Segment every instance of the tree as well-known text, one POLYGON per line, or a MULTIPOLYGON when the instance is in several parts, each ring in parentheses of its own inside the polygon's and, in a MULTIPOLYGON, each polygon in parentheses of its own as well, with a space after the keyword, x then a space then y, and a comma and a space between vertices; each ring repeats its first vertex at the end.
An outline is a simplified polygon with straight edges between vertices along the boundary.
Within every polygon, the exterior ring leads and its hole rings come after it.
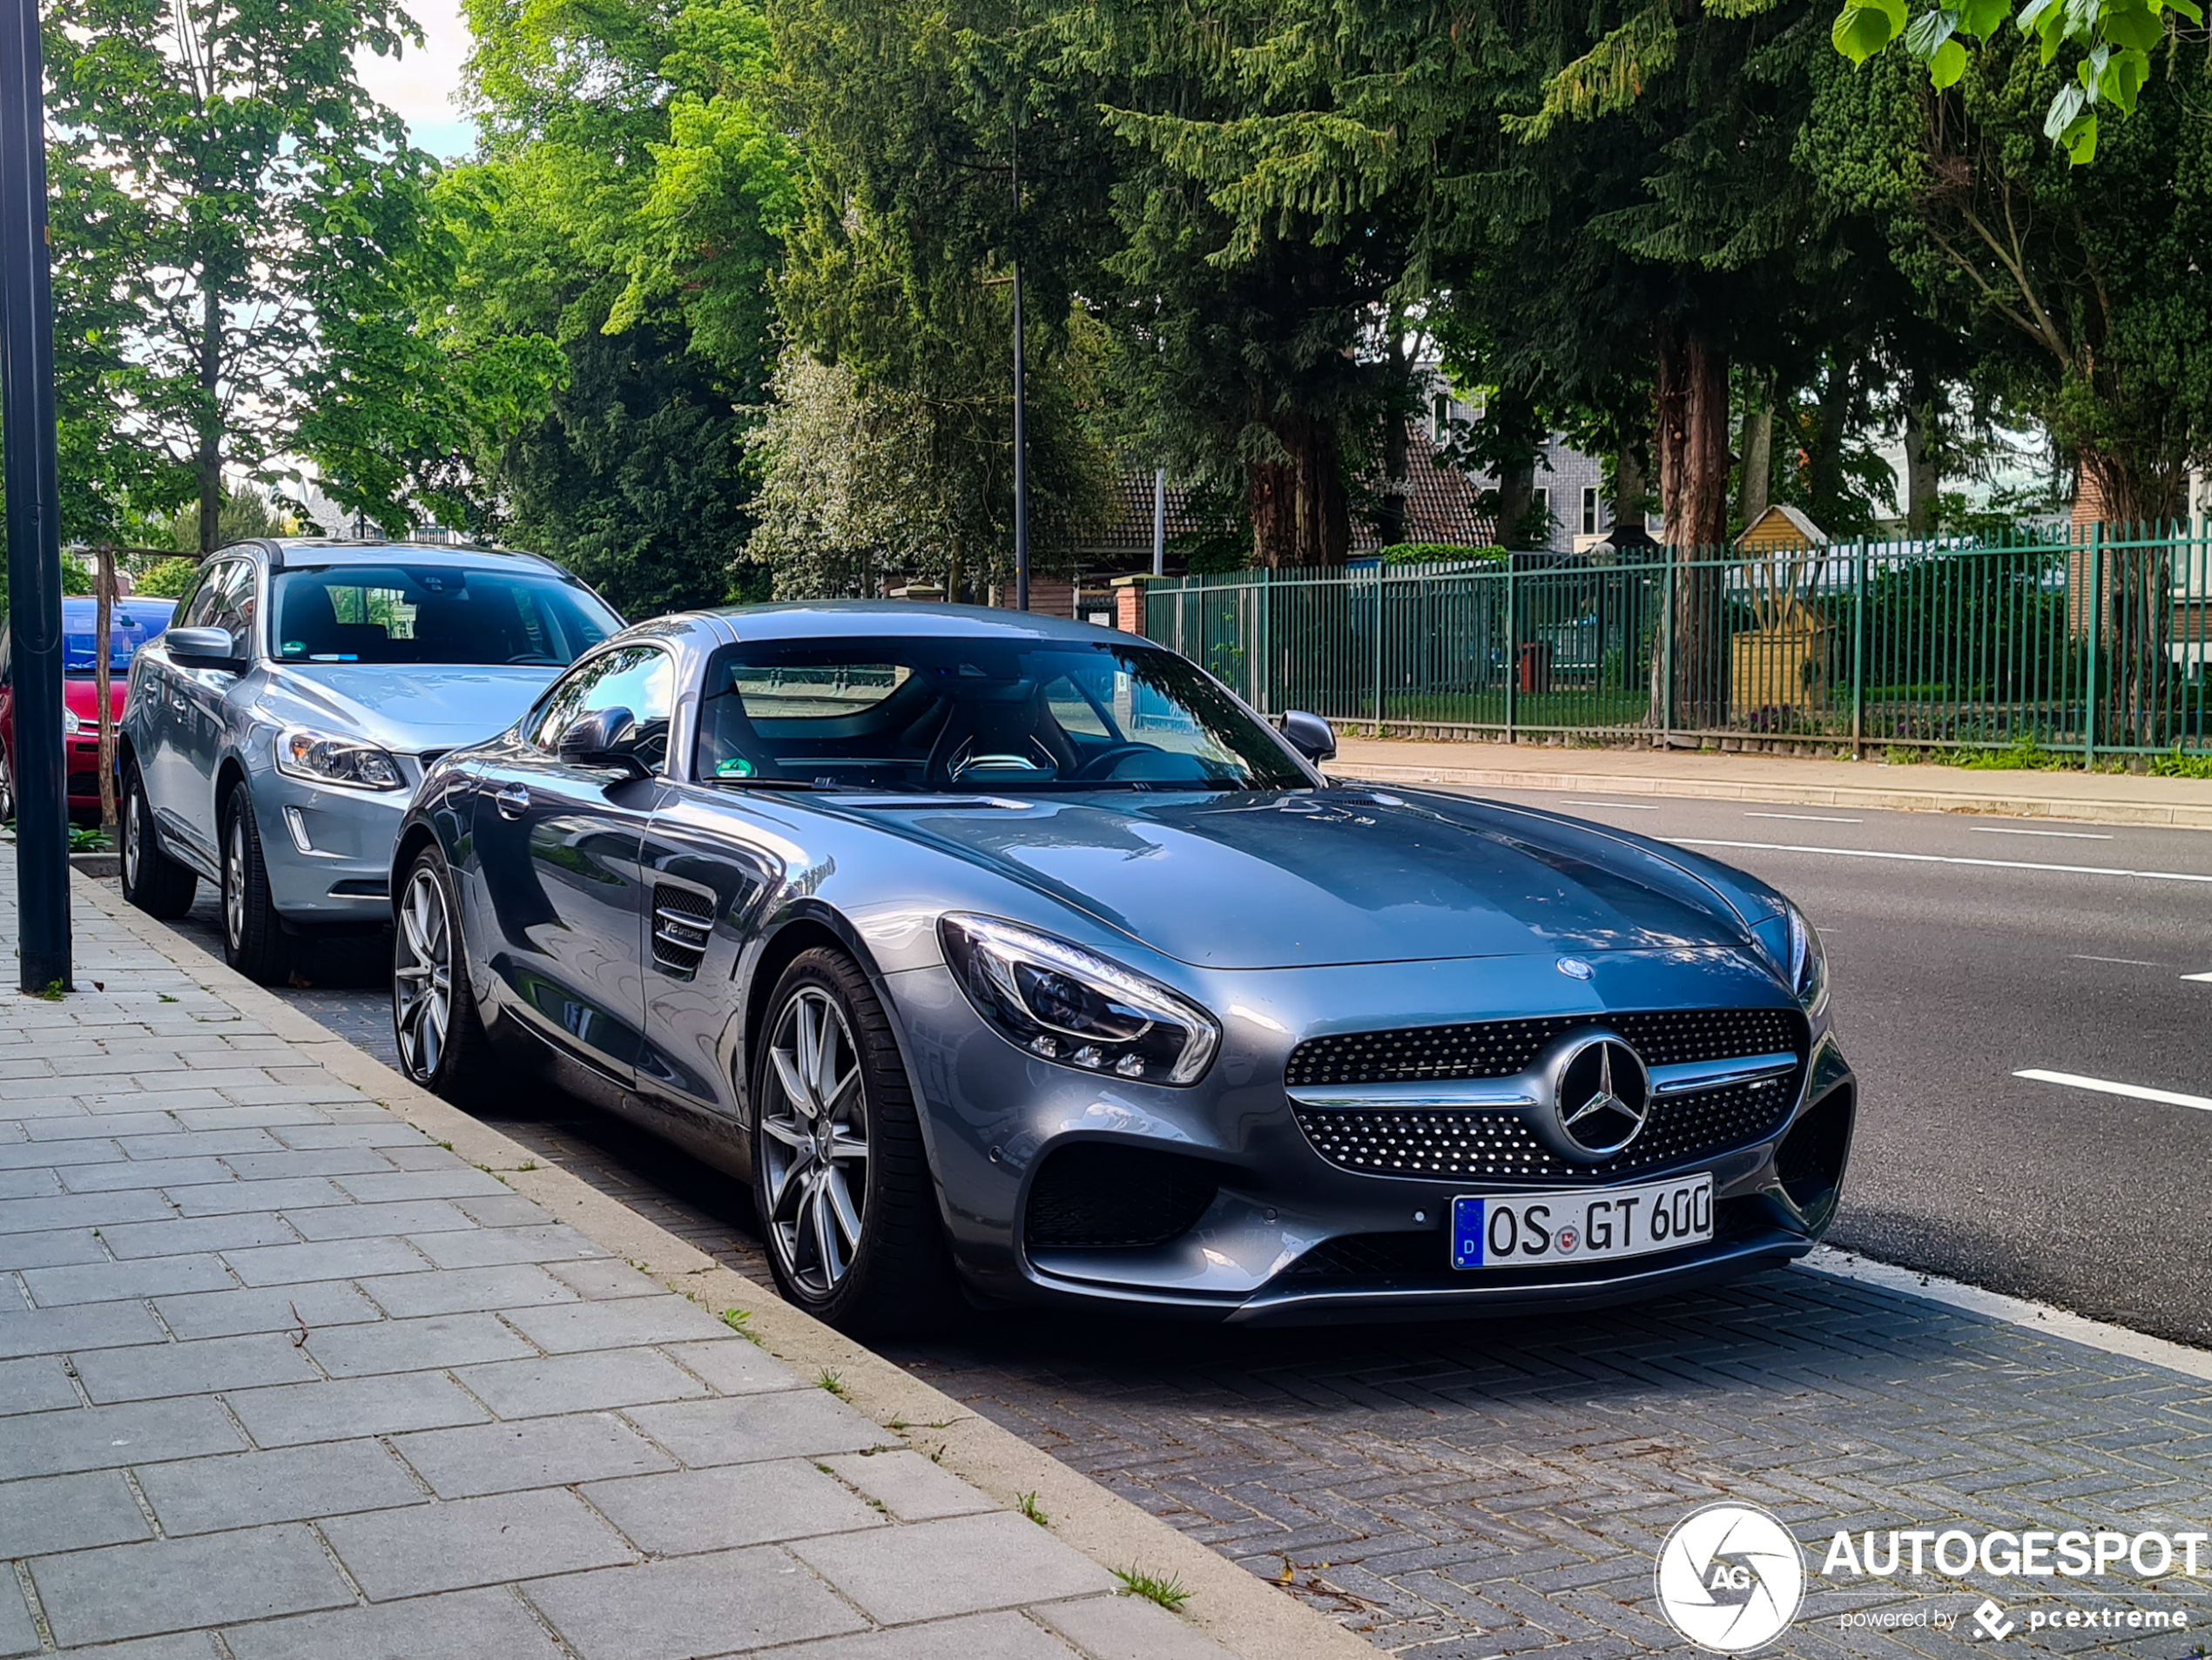
POLYGON ((145 459, 111 467, 119 476, 160 480, 167 469, 189 474, 200 503, 200 546, 213 547, 226 469, 264 480, 283 474, 300 417, 338 350, 328 329, 353 313, 387 254, 383 241, 420 204, 429 159, 407 146, 402 124, 361 90, 352 65, 356 49, 395 55, 416 33, 393 0, 183 0, 161 7, 131 0, 61 0, 48 11, 45 39, 57 172, 66 190, 82 192, 55 243, 58 291, 105 311, 110 368, 86 394, 108 401, 104 412, 80 404, 78 417, 98 444, 137 446, 145 459))

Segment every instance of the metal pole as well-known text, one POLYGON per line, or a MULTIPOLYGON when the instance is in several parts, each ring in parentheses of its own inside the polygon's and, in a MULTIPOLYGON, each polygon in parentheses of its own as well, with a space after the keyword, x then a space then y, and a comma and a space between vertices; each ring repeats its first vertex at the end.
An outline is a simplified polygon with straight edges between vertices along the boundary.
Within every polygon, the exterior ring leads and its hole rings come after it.
POLYGON ((1157 578, 1164 577, 1165 503, 1165 468, 1156 468, 1153 499, 1152 556, 1151 573, 1157 578))
POLYGON ((2094 763, 2099 692, 2101 638, 2104 627, 2103 570, 2103 522, 2100 519, 2092 523, 2088 564, 2087 681, 2084 695, 2084 766, 2094 763))
POLYGON ((1852 658, 1852 759, 1863 759, 1864 729, 1864 665, 1867 584, 1867 545, 1863 540, 1858 544, 1855 559, 1852 658))
POLYGON ((15 734, 20 989, 25 992, 72 988, 66 805, 56 410, 43 118, 43 73, 37 0, 0 0, 0 424, 3 428, 15 734))

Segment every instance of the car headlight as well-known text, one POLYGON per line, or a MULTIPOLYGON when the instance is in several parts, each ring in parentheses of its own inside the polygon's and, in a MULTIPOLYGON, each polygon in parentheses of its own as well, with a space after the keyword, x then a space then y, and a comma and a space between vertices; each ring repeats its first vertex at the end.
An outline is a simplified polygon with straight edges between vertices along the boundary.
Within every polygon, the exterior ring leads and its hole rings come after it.
POLYGON ((275 741, 275 764, 280 773, 316 784, 374 791, 395 791, 405 788, 405 779, 395 759, 385 749, 364 742, 299 727, 280 732, 275 741))
POLYGON ((64 735, 75 735, 81 731, 84 724, 72 709, 64 706, 62 712, 62 730, 64 735))
POLYGON ((1795 904, 1784 900, 1781 914, 1761 922, 1754 931, 1760 945, 1809 1014, 1818 1015, 1826 1002, 1828 982, 1824 949, 1816 929, 1795 904))
POLYGON ((1166 988, 1076 944, 997 920, 957 913, 941 919, 940 934, 949 962, 965 992, 988 1022, 1025 1051, 1061 1064, 1123 1077, 1181 1085, 1194 1083, 1204 1073, 1220 1043, 1220 1027, 1203 1009, 1166 988))

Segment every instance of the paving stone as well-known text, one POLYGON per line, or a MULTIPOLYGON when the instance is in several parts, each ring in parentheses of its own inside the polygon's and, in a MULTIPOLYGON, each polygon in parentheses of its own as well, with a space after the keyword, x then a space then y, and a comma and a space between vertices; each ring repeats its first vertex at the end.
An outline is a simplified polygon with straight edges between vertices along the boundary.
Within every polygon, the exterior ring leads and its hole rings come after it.
POLYGON ((846 1454, 824 1461, 839 1476, 884 1506, 890 1515, 906 1522, 992 1511, 998 1508, 982 1494, 917 1452, 900 1448, 869 1454, 846 1454))
POLYGON ((69 1660, 219 1660, 212 1633, 204 1631, 176 1634, 60 1651, 69 1660))
POLYGON ((53 1230, 168 1218, 174 1212, 158 1193, 128 1191, 107 1193, 64 1195, 60 1197, 0 1200, 0 1234, 48 1232, 53 1230))
POLYGON ((664 1345, 662 1350, 702 1379, 717 1392, 727 1394, 750 1393, 791 1388, 800 1382, 795 1373, 757 1345, 745 1341, 724 1341, 664 1345))
POLYGON ((133 1498, 121 1470, 99 1471, 29 1479, 0 1484, 0 1560, 145 1539, 152 1530, 133 1498))
POLYGON ((302 1150, 426 1144, 428 1139, 417 1129, 381 1113, 372 1121, 358 1124, 316 1124, 274 1128, 271 1134, 287 1147, 302 1150))
POLYGON ((183 1399, 30 1414, 0 1419, 0 1479, 122 1467, 150 1460, 173 1459, 239 1449, 241 1444, 237 1430, 217 1401, 205 1398, 183 1399))
POLYGON ((381 1320, 382 1314, 351 1285, 341 1282, 321 1282, 272 1288, 249 1288, 156 1299, 155 1306, 163 1320, 180 1339, 194 1339, 257 1332, 291 1331, 303 1321, 311 1330, 381 1320))
MULTIPOLYGON (((178 1127, 179 1121, 162 1110, 120 1111, 86 1110, 81 1108, 72 1111, 58 1111, 23 1121, 28 1137, 32 1143, 89 1138, 110 1139, 127 1135, 172 1131, 178 1127)), ((114 1081, 102 1080, 112 1089, 114 1081)))
POLYGON ((436 1373, 421 1373, 234 1392, 226 1399, 258 1445, 266 1447, 330 1441, 342 1435, 375 1435, 485 1421, 486 1411, 446 1376, 436 1373))
POLYGON ((0 1235, 0 1272, 14 1269, 104 1261, 109 1259, 98 1232, 89 1228, 0 1235))
POLYGON ((380 1601, 556 1574, 632 1561, 631 1552, 573 1493, 541 1490, 334 1519, 322 1527, 334 1550, 372 1600, 380 1601))
POLYGON ((600 1299, 624 1298, 658 1297, 665 1293, 666 1287, 624 1263, 610 1260, 553 1262, 546 1265, 544 1271, 585 1299, 600 1299))
POLYGON ((692 1468, 791 1456, 823 1456, 887 1443, 890 1434, 824 1390, 809 1388, 782 1393, 716 1398, 632 1409, 627 1415, 654 1439, 692 1468))
POLYGON ((239 1178, 269 1179, 287 1178, 347 1176, 388 1172, 394 1168, 390 1161, 374 1151, 364 1148, 306 1151, 280 1151, 226 1157, 223 1162, 239 1178))
POLYGON ((806 1461, 792 1460, 593 1482, 582 1489, 583 1495, 632 1541, 652 1555, 677 1555, 766 1543, 816 1534, 856 1530, 886 1524, 886 1516, 806 1461))
POLYGON ((50 1168, 0 1169, 0 1199, 51 1196, 65 1191, 57 1170, 50 1168))
POLYGON ((610 1253, 570 1226, 554 1225, 490 1229, 476 1228, 467 1232, 428 1233, 409 1242, 441 1268, 474 1268, 519 1263, 554 1263, 574 1259, 606 1258, 610 1253))
POLYGON ((393 1445, 442 1498, 457 1498, 538 1487, 564 1486, 587 1481, 672 1468, 669 1457, 611 1414, 580 1414, 401 1435, 393 1445))
POLYGON ((115 1257, 127 1258, 218 1252, 228 1249, 295 1243, 297 1237, 276 1215, 248 1212, 182 1220, 126 1224, 102 1228, 100 1237, 115 1257))
POLYGON ((1045 1604, 1036 1610, 1036 1618, 1067 1638, 1094 1660, 1229 1660, 1228 1651, 1180 1618, 1147 1600, 1128 1595, 1045 1604))
POLYGON ((334 1184, 350 1198, 364 1203, 415 1199, 455 1198, 475 1196, 490 1197, 506 1192, 505 1184, 491 1175, 471 1168, 449 1171, 363 1175, 335 1178, 334 1184))
POLYGON ((595 1352, 569 1356, 520 1360, 467 1367, 456 1373, 462 1383, 504 1420, 565 1412, 590 1411, 692 1398, 706 1394, 706 1387, 657 1351, 641 1349, 595 1352))
POLYGON ((548 1223, 552 1219, 543 1207, 519 1194, 503 1191, 488 1196, 460 1198, 454 1201, 456 1208, 481 1225, 488 1227, 525 1226, 548 1223))
POLYGON ((366 1277, 427 1272, 432 1265, 400 1239, 370 1238, 226 1251, 224 1259, 246 1285, 263 1286, 329 1279, 363 1280, 366 1277))
POLYGON ((35 1302, 42 1307, 154 1297, 166 1294, 235 1288, 236 1282, 216 1255, 203 1254, 154 1258, 23 1271, 23 1279, 35 1302))
POLYGON ((395 1318, 511 1309, 577 1300, 577 1292, 534 1264, 518 1264, 491 1267, 442 1271, 436 1273, 361 1279, 361 1288, 395 1318))
POLYGON ((450 1366, 523 1357, 531 1353, 530 1346, 489 1313, 469 1313, 338 1327, 315 1332, 307 1345, 317 1361, 334 1376, 343 1377, 450 1366))
POLYGON ((541 1582, 529 1587, 529 1596, 563 1637, 592 1660, 686 1660, 863 1630, 866 1624, 833 1591, 807 1576, 778 1549, 764 1548, 611 1569, 541 1582))
POLYGON ((427 1502, 427 1497, 379 1442, 360 1440, 139 1466, 137 1479, 168 1535, 199 1534, 427 1502))
POLYGON ((756 1651, 755 1660, 1076 1660, 1076 1651, 1019 1614, 1008 1611, 982 1614, 895 1630, 878 1631, 756 1651))
POLYGON ((559 1651, 543 1627, 509 1591, 502 1589, 442 1593, 415 1599, 233 1628, 225 1635, 234 1660, 560 1660, 559 1651))
POLYGON ((346 1204, 283 1211, 284 1219, 303 1237, 313 1241, 375 1236, 409 1236, 450 1230, 474 1230, 480 1225, 450 1201, 424 1200, 361 1205, 346 1204))
MULTIPOLYGON (((19 1414, 73 1407, 81 1403, 60 1356, 37 1355, 0 1362, 0 1414, 19 1414)), ((695 1383, 689 1393, 705 1393, 695 1383)))
POLYGON ((664 1299, 583 1302, 556 1306, 516 1310, 510 1322, 542 1348, 556 1353, 711 1339, 743 1342, 711 1312, 672 1294, 664 1299))
POLYGON ((888 1624, 1116 1589, 1117 1582, 1102 1568, 1026 1518, 1007 1511, 797 1542, 787 1547, 871 1616, 888 1624))
POLYGON ((351 1604, 355 1598, 307 1527, 289 1526, 100 1549, 40 1558, 31 1564, 31 1574, 57 1642, 65 1647, 351 1604))
POLYGON ((294 1178, 264 1182, 239 1180, 166 1190, 179 1212, 189 1218, 252 1211, 272 1211, 342 1204, 348 1198, 324 1178, 294 1178))
POLYGON ((41 1640, 17 1586, 12 1582, 0 1583, 0 1656, 11 1656, 33 1652, 41 1647, 41 1640))
POLYGON ((87 1393, 95 1404, 208 1393, 224 1390, 312 1380, 319 1374, 291 1339, 278 1333, 86 1352, 74 1362, 87 1393))
POLYGON ((186 1131, 180 1129, 174 1134, 122 1137, 118 1143, 125 1157, 134 1159, 149 1159, 186 1154, 217 1156, 281 1151, 281 1145, 265 1130, 253 1128, 226 1130, 186 1131))
POLYGON ((84 1192, 157 1188, 181 1184, 200 1184, 231 1180, 233 1172, 212 1155, 147 1159, 127 1159, 120 1163, 81 1164, 64 1167, 64 1183, 71 1191, 84 1192))

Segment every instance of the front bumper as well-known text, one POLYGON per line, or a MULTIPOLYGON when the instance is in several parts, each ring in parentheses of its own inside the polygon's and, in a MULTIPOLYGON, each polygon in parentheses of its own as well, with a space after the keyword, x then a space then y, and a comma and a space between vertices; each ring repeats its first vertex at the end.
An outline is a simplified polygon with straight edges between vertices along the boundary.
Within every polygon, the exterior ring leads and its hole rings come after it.
POLYGON ((1602 1022, 1610 1009, 1770 1006, 1778 994, 1772 978, 1749 960, 1658 962, 1602 958, 1595 989, 1499 960, 1231 975, 1205 990, 1208 1006, 1225 1013, 1223 1051, 1205 1080, 1188 1090, 1142 1086, 1072 1070, 1021 1053, 983 1023, 941 967, 891 975, 955 1253, 971 1289, 994 1301, 1123 1306, 1131 1311, 1238 1323, 1426 1317, 1588 1306, 1638 1299, 1787 1261, 1808 1252, 1832 1220, 1856 1106, 1855 1079, 1831 1036, 1816 1022, 1811 1062, 1794 1080, 1794 1097, 1756 1135, 1635 1171, 1609 1184, 1380 1175, 1347 1170, 1325 1158, 1298 1126, 1282 1084, 1284 1060, 1298 1039, 1328 1031, 1379 1030, 1460 1020, 1565 1014, 1602 1022), (1715 1238, 1682 1250, 1598 1264, 1458 1272, 1450 1266, 1447 1227, 1455 1197, 1556 1185, 1599 1191, 1710 1171, 1716 1205, 1715 1238), (1086 1143, 1186 1164, 1211 1186, 1194 1221, 1163 1243, 1076 1249, 1031 1238, 1036 1178, 1054 1156, 1086 1143))
POLYGON ((280 915, 290 921, 317 926, 388 923, 390 919, 389 882, 392 852, 409 799, 409 791, 370 792, 317 786, 269 768, 251 780, 251 796, 273 899, 280 915))

